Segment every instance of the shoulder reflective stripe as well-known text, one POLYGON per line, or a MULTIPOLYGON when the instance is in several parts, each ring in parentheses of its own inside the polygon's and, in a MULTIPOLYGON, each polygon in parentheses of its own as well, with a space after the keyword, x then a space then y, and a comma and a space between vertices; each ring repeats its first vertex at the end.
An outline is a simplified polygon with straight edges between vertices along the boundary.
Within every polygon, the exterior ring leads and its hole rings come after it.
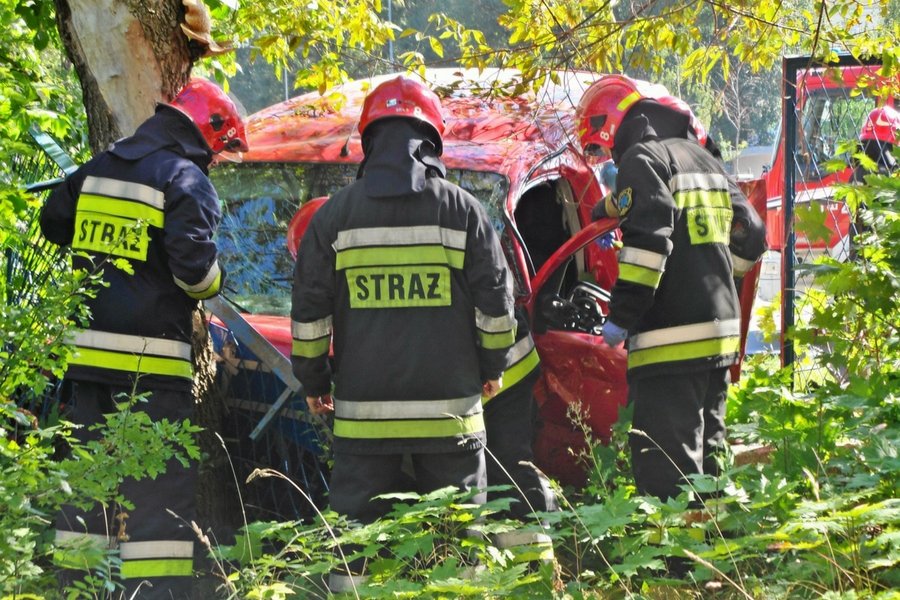
POLYGON ((68 341, 82 348, 89 348, 136 354, 160 356, 190 360, 191 356, 191 349, 190 344, 181 341, 113 333, 95 330, 78 330, 68 341))
POLYGON ((191 360, 181 359, 163 358, 145 355, 118 353, 118 352, 87 348, 76 347, 75 351, 69 361, 69 365, 74 365, 150 375, 159 375, 191 379, 193 374, 191 360))
POLYGON ((175 559, 133 560, 123 560, 120 569, 120 574, 123 579, 131 579, 161 577, 189 577, 193 575, 193 561, 191 558, 185 559, 175 559))
POLYGON ((335 417, 347 419, 364 419, 369 420, 392 419, 418 419, 445 418, 451 415, 455 416, 470 415, 481 411, 480 395, 467 397, 437 400, 362 401, 351 401, 334 399, 335 417))
POLYGON ((335 593, 351 592, 357 587, 363 584, 369 580, 369 576, 363 575, 347 575, 330 573, 328 581, 328 591, 335 593))
POLYGON ((88 176, 83 183, 81 193, 97 194, 114 197, 135 200, 162 210, 165 203, 165 197, 163 192, 146 185, 104 177, 88 176))
POLYGON ((465 255, 463 250, 458 250, 439 245, 432 246, 385 246, 342 250, 337 252, 335 266, 337 270, 341 270, 358 267, 368 267, 398 265, 447 265, 453 268, 462 269, 465 262, 465 255))
POLYGON ((756 262, 745 259, 738 256, 731 252, 731 256, 733 265, 733 275, 740 277, 745 275, 748 271, 752 269, 756 262))
POLYGON ((199 283, 192 285, 176 277, 173 277, 175 283, 192 297, 200 299, 204 299, 213 295, 218 292, 220 286, 221 276, 221 271, 217 261, 214 261, 212 265, 206 274, 199 283))
POLYGON ((655 270, 623 263, 619 265, 619 271, 618 280, 625 281, 656 289, 662 277, 663 273, 655 270))
POLYGON ((497 333, 515 330, 516 326, 516 322, 514 316, 510 313, 499 316, 493 316, 485 314, 477 307, 475 307, 475 319, 477 328, 483 331, 491 333, 497 333))
POLYGON ((299 340, 315 340, 322 337, 331 335, 333 327, 333 318, 331 314, 323 318, 309 322, 291 321, 291 330, 293 338, 299 340))
POLYGON ((704 322, 648 331, 633 335, 629 340, 628 352, 654 347, 731 336, 740 335, 740 319, 728 319, 730 320, 704 322))
POLYGON ((315 358, 328 354, 330 347, 330 336, 326 336, 317 340, 307 341, 294 339, 292 342, 292 356, 307 358, 315 358))
POLYGON ((671 178, 669 182, 669 187, 671 192, 698 190, 717 191, 728 191, 728 183, 726 177, 718 173, 678 173, 671 178))
POLYGON ((633 351, 629 349, 627 363, 629 369, 655 364, 676 362, 704 358, 709 358, 733 354, 737 355, 740 348, 740 336, 722 338, 672 344, 667 346, 653 347, 643 350, 633 351))
POLYGON ((163 228, 165 221, 163 210, 129 199, 121 199, 82 193, 78 199, 77 209, 79 213, 87 212, 114 216, 134 220, 142 220, 158 228, 163 228))
POLYGON ((152 558, 192 558, 194 551, 194 544, 190 541, 168 540, 155 540, 153 541, 131 542, 120 542, 119 547, 120 555, 123 560, 136 560, 152 558))
POLYGON ((461 435, 479 433, 484 431, 483 413, 479 412, 473 415, 454 418, 419 420, 408 420, 394 421, 388 420, 356 421, 334 418, 334 436, 352 439, 427 438, 447 438, 461 435))
POLYGON ((621 100, 617 106, 617 110, 621 111, 625 111, 629 107, 640 99, 641 95, 639 91, 634 91, 626 96, 621 100))
POLYGON ((440 245, 464 251, 466 247, 466 231, 440 227, 435 225, 424 226, 369 228, 353 229, 339 232, 333 248, 337 251, 354 248, 373 246, 424 245, 440 245))
POLYGON ((635 247, 625 246, 619 251, 618 260, 619 263, 626 263, 658 271, 663 272, 668 257, 666 255, 635 247))

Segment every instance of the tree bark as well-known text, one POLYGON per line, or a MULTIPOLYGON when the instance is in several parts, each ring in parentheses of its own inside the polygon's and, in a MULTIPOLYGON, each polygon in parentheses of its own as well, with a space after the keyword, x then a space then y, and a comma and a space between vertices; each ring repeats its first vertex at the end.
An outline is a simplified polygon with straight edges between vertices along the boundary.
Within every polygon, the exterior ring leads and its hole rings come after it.
POLYGON ((58 28, 68 56, 72 62, 81 83, 84 104, 87 111, 90 147, 94 153, 100 152, 115 140, 133 133, 137 126, 153 113, 156 102, 170 100, 187 81, 192 67, 187 38, 178 26, 185 15, 181 0, 55 0, 58 28))

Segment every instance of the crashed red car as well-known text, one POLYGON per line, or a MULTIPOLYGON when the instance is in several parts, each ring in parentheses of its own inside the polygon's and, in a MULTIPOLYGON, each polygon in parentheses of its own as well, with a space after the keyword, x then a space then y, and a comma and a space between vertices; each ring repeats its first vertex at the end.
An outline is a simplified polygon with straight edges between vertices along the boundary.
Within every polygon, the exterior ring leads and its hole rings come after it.
MULTIPOLYGON (((573 124, 574 106, 595 76, 589 73, 561 72, 558 84, 549 83, 536 93, 510 98, 492 98, 477 94, 478 88, 515 73, 489 72, 481 75, 454 69, 428 70, 426 80, 441 97, 446 124, 443 159, 448 169, 448 178, 481 200, 500 236, 504 253, 514 276, 516 300, 528 313, 544 372, 535 389, 541 420, 535 447, 537 465, 564 484, 582 484, 585 473, 572 454, 586 447, 584 429, 571 418, 575 413, 595 438, 606 441, 626 398, 625 349, 608 347, 599 335, 610 290, 618 274, 615 250, 602 248, 594 241, 617 226, 611 219, 591 223, 590 209, 606 193, 595 174, 595 168, 581 155, 573 124)), ((247 132, 251 149, 240 164, 224 163, 213 169, 212 178, 223 201, 225 217, 219 232, 220 262, 227 267, 229 298, 240 307, 249 323, 286 356, 290 356, 291 338, 289 316, 293 260, 287 245, 288 225, 301 205, 328 196, 355 179, 362 152, 356 126, 364 93, 393 74, 345 84, 324 97, 314 92, 275 105, 249 117, 247 132)), ((755 271, 747 283, 755 287, 755 271)))

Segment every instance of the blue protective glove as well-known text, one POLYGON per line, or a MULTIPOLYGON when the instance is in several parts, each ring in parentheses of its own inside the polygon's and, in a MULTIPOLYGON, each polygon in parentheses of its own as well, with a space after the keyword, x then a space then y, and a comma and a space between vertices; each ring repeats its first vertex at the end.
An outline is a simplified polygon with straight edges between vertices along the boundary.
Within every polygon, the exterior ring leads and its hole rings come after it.
POLYGON ((616 240, 613 230, 596 239, 595 242, 600 248, 604 250, 608 250, 614 248, 616 240))
POLYGON ((602 328, 602 335, 604 340, 609 346, 614 347, 622 343, 628 336, 627 330, 615 324, 611 320, 607 319, 602 328))
POLYGON ((600 169, 600 181, 606 186, 610 193, 615 194, 617 190, 616 183, 618 169, 613 161, 610 160, 603 163, 600 169))

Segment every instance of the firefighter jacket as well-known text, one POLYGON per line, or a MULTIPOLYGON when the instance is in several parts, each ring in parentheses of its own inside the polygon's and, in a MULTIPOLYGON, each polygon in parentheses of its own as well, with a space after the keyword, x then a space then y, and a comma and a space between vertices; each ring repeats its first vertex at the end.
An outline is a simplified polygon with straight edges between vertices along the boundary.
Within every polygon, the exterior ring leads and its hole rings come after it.
POLYGON ((619 254, 619 277, 612 291, 609 320, 628 330, 628 369, 631 374, 678 372, 724 367, 735 363, 739 357, 741 312, 734 282, 733 256, 737 256, 743 267, 752 266, 766 249, 764 224, 735 183, 730 182, 720 162, 695 142, 680 138, 659 139, 645 116, 626 120, 615 138, 619 153, 618 202, 622 215, 623 247, 619 254))
POLYGON ((218 294, 223 278, 213 237, 221 217, 218 197, 206 174, 212 155, 198 129, 185 114, 167 105, 159 105, 156 114, 143 123, 133 136, 123 139, 82 166, 52 193, 43 208, 40 221, 43 234, 55 244, 72 246, 72 268, 101 274, 104 285, 85 301, 90 312, 89 324, 73 334, 74 351, 66 374, 70 378, 131 387, 137 377, 139 388, 190 391, 192 379, 191 336, 191 314, 198 301, 218 294), (130 266, 115 264, 124 259, 130 266))
POLYGON ((530 386, 534 385, 540 373, 540 359, 531 334, 524 309, 518 307, 515 309, 516 329, 515 342, 508 354, 506 367, 503 373, 502 386, 497 395, 493 398, 482 397, 482 401, 485 406, 491 401, 499 398, 520 384, 530 386))
POLYGON ((331 394, 332 370, 329 360, 329 339, 334 345, 334 450, 347 453, 458 452, 462 440, 485 439, 481 395, 482 382, 500 377, 515 337, 511 279, 495 232, 483 207, 470 194, 440 177, 440 169, 420 170, 421 177, 409 177, 419 169, 422 144, 401 123, 385 135, 401 136, 380 151, 370 152, 362 178, 338 192, 316 212, 299 247, 292 293, 293 371, 309 396, 331 394), (385 187, 368 185, 368 178, 391 177, 390 171, 406 173, 396 179, 398 195, 386 195, 385 187))

